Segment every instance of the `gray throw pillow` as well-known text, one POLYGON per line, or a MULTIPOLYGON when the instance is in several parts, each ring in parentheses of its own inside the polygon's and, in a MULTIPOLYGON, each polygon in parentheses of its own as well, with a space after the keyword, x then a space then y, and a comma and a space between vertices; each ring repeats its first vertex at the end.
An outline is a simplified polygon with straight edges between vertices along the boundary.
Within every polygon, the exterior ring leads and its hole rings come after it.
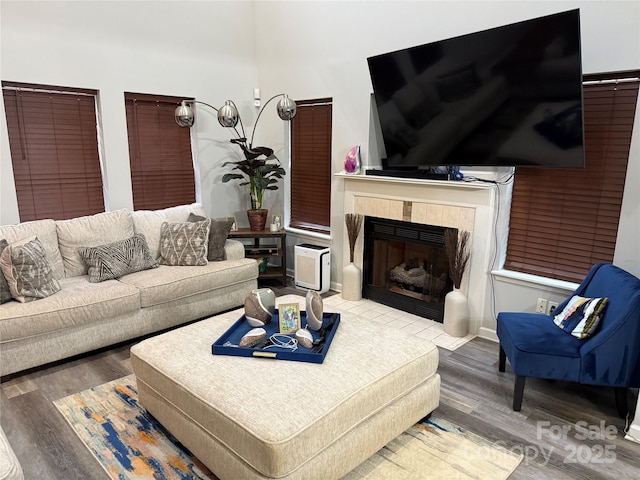
MULTIPOLYGON (((5 303, 11 300, 12 298, 8 283, 1 270, 0 271, 0 304, 5 303)), ((7 239, 0 239, 0 256, 4 250, 8 245, 7 239)))
POLYGON ((151 257, 147 243, 143 234, 139 233, 127 239, 95 247, 79 247, 78 252, 88 266, 89 282, 96 283, 111 279, 119 278, 124 275, 148 269, 156 268, 160 265, 151 257))
POLYGON ((161 227, 160 242, 160 263, 165 265, 174 266, 203 266, 207 264, 208 241, 211 223, 211 219, 198 222, 174 223, 163 222, 161 227))
MULTIPOLYGON (((207 257, 209 261, 221 261, 225 259, 225 254, 224 247, 233 222, 226 220, 212 220, 209 236, 208 245, 208 255, 207 257)), ((190 222, 204 221, 207 218, 190 212, 188 220, 190 222)))
POLYGON ((47 259, 44 247, 36 237, 23 241, 13 243, 4 248, 0 257, 0 267, 8 284, 12 297, 22 303, 28 302, 47 297, 61 290, 60 285, 54 276, 50 265, 47 259))

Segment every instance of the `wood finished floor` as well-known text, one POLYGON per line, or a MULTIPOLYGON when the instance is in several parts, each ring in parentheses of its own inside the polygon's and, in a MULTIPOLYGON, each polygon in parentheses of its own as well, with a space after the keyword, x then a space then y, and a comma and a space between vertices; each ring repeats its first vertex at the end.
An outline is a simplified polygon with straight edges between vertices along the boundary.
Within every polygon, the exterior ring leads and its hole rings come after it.
MULTIPOLYGON (((612 389, 583 386, 570 383, 527 379, 522 412, 513 412, 511 406, 514 377, 508 364, 506 373, 500 374, 497 367, 498 356, 496 343, 476 338, 453 352, 440 349, 441 400, 436 414, 474 433, 527 456, 510 478, 515 480, 524 479, 640 479, 640 445, 624 439, 624 421, 616 413, 612 389), (600 426, 602 421, 613 438, 578 440, 582 433, 581 426, 600 426), (563 428, 569 430, 566 435, 549 435, 563 428), (607 462, 614 455, 616 460, 607 462)), ((4 382, 0 387, 0 422, 23 468, 26 479, 107 479, 107 475, 54 407, 52 401, 68 395, 130 374, 129 348, 136 341, 29 372, 4 382)), ((289 288, 275 289, 278 295, 299 292, 289 288)))

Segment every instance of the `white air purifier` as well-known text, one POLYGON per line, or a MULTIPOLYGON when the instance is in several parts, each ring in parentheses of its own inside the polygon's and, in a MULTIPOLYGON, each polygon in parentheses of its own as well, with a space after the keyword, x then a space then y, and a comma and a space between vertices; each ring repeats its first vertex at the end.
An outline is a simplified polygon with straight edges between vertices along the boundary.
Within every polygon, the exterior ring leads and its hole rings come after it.
POLYGON ((314 290, 321 294, 327 292, 330 288, 330 248, 308 244, 303 244, 294 246, 294 276, 296 288, 303 290, 314 290))

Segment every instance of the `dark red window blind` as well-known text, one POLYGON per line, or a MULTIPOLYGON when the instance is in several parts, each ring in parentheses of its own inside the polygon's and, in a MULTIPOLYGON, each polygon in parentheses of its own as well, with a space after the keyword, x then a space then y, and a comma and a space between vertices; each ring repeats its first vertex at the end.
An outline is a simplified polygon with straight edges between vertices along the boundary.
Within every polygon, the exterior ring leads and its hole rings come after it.
POLYGON ((191 144, 190 129, 177 126, 174 119, 175 107, 185 98, 133 93, 125 93, 125 99, 134 209, 157 209, 192 203, 195 199, 195 180, 191 144))
POLYGON ((2 85, 20 222, 49 218, 58 220, 104 212, 104 196, 98 144, 96 105, 96 91, 92 90, 2 81, 2 85))
POLYGON ((290 227, 325 233, 330 233, 331 165, 332 98, 319 99, 296 101, 297 107, 297 114, 291 122, 291 148, 292 152, 291 167, 291 198, 290 227))
POLYGON ((638 94, 638 71, 584 76, 584 135, 586 168, 582 169, 517 168, 513 189, 507 254, 504 268, 531 274, 579 283, 594 263, 613 260, 638 94), (632 80, 614 80, 628 77, 632 80))

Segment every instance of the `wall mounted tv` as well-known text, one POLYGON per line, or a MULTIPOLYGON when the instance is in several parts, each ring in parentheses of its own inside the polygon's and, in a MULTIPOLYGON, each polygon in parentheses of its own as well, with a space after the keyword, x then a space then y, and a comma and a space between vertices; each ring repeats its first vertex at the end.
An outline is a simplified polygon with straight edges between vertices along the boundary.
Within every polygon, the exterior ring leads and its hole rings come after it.
POLYGON ((572 10, 371 57, 368 62, 386 155, 382 162, 384 171, 400 171, 433 170, 434 166, 517 166, 584 167, 583 142, 582 81, 579 10, 572 10))

